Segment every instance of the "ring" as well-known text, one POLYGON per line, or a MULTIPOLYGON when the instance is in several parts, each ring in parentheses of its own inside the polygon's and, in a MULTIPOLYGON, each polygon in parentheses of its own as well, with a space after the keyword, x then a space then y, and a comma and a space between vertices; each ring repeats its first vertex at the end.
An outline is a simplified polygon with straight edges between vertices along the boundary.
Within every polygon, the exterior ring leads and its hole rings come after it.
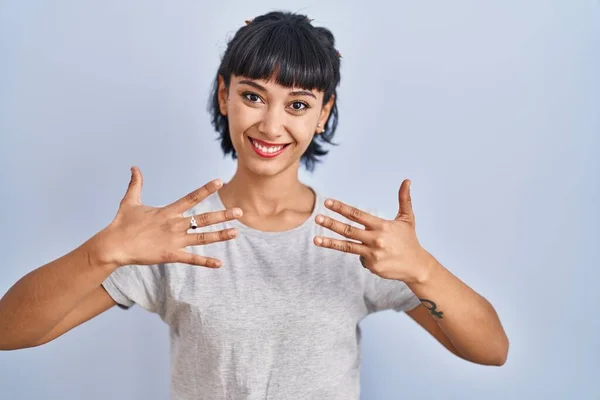
POLYGON ((191 229, 195 229, 198 228, 197 222, 196 221, 193 215, 190 220, 190 227, 191 229))

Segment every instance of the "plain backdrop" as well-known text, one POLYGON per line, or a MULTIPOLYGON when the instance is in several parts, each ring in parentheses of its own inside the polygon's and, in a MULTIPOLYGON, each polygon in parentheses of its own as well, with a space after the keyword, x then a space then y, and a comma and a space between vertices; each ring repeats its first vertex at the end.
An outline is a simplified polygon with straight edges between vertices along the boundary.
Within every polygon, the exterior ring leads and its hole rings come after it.
MULTIPOLYGON (((512 344, 507 362, 502 368, 476 365, 453 356, 405 315, 386 310, 362 320, 362 399, 600 399, 600 320, 597 315, 600 250, 600 3, 596 1, 378 1, 360 2, 332 1, 101 1, 0 1, 0 294, 4 294, 21 276, 77 247, 112 220, 128 183, 130 165, 140 166, 145 179, 143 202, 163 206, 216 177, 229 180, 236 164, 222 155, 206 110, 210 88, 227 41, 246 20, 275 9, 300 11, 334 32, 342 58, 342 82, 339 92, 340 121, 336 146, 312 175, 302 171, 301 179, 326 194, 354 205, 377 208, 391 219, 397 211, 397 189, 404 178, 410 178, 419 240, 445 266, 494 304, 512 344)), ((38 348, 0 353, 0 399, 167 399, 170 379, 168 328, 157 316, 137 307, 126 312, 116 307, 54 341, 38 348)))

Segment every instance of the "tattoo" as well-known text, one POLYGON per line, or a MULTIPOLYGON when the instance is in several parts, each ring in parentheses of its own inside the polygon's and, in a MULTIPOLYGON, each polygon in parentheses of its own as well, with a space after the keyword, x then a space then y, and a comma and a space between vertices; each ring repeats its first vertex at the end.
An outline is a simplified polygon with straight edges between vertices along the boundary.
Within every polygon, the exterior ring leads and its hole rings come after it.
POLYGON ((422 299, 420 298, 419 300, 424 303, 428 303, 429 304, 424 304, 425 308, 427 308, 432 315, 441 319, 443 318, 443 312, 437 310, 437 306, 433 301, 426 299, 422 299))

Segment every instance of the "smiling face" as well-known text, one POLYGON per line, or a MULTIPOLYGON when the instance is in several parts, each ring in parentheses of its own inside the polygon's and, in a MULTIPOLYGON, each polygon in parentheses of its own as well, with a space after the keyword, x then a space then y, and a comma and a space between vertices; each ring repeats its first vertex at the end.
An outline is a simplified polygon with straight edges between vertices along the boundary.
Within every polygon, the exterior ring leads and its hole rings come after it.
POLYGON ((254 80, 238 76, 231 76, 230 84, 227 88, 219 75, 219 106, 222 114, 227 116, 231 140, 238 159, 238 168, 244 168, 256 175, 271 176, 276 175, 291 168, 298 169, 300 160, 315 135, 322 132, 334 102, 334 96, 327 103, 323 105, 323 92, 298 88, 287 88, 272 81, 254 80))

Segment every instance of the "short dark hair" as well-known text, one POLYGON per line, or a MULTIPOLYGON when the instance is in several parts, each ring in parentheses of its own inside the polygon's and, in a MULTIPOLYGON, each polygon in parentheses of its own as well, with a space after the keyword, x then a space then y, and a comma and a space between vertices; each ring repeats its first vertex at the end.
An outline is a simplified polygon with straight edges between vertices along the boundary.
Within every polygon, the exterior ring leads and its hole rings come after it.
POLYGON ((332 141, 338 124, 337 87, 340 82, 340 53, 336 50, 334 35, 326 28, 313 26, 307 16, 284 11, 274 11, 257 17, 238 30, 228 44, 217 73, 212 90, 209 111, 212 116, 212 124, 218 133, 224 155, 231 154, 233 160, 237 158, 230 135, 227 116, 221 115, 218 97, 218 78, 221 74, 228 89, 232 75, 246 77, 252 79, 270 79, 276 71, 275 82, 286 87, 298 87, 309 90, 315 89, 324 92, 323 105, 335 95, 335 101, 323 132, 315 136, 300 160, 311 173, 317 163, 328 153, 318 141, 334 145, 332 141))

